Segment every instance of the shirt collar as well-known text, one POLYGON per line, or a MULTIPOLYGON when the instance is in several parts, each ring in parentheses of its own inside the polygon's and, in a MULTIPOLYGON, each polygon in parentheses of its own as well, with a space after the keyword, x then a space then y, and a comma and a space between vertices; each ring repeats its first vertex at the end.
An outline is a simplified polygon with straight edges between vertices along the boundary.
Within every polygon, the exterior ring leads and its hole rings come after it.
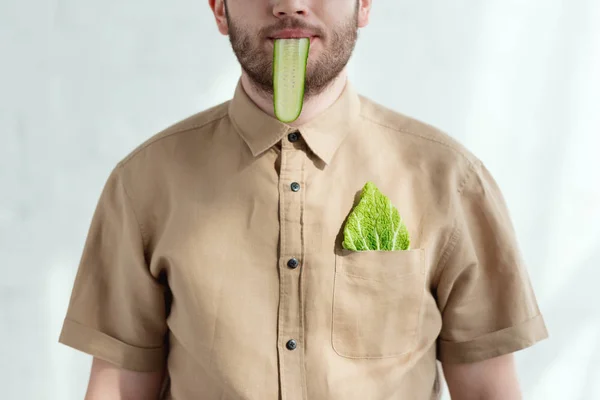
POLYGON ((292 127, 265 113, 252 101, 243 88, 240 79, 237 84, 233 98, 229 105, 229 115, 235 127, 255 157, 276 144, 289 133, 299 131, 310 148, 320 159, 329 164, 341 143, 349 132, 357 127, 356 122, 360 114, 360 97, 348 79, 340 96, 332 105, 310 121, 298 127, 292 127))

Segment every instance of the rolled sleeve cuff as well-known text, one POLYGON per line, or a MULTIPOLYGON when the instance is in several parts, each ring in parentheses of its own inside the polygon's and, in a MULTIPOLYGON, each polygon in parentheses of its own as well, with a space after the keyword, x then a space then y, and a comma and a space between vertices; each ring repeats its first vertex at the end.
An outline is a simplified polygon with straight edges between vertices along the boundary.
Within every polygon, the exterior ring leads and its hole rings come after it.
POLYGON ((165 347, 150 348, 143 348, 130 345, 123 342, 95 329, 80 324, 72 320, 65 319, 58 342, 118 366, 123 369, 141 372, 152 372, 159 371, 164 367, 166 359, 166 351, 165 347))
POLYGON ((460 343, 441 340, 438 341, 438 359, 443 363, 471 363, 485 360, 511 353, 527 348, 540 341, 548 338, 548 332, 541 314, 521 324, 507 328, 481 336, 473 340, 460 343))

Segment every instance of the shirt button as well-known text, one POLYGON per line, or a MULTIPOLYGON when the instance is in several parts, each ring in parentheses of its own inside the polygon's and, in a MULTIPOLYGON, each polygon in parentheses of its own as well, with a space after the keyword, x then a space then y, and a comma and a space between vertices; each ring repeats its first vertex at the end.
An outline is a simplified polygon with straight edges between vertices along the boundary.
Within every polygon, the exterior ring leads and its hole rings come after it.
POLYGON ((294 269, 298 267, 299 263, 297 259, 296 258, 292 258, 287 262, 287 266, 290 268, 294 269))
POLYGON ((294 142, 298 141, 300 136, 298 132, 293 132, 288 135, 288 139, 290 142, 294 142))
POLYGON ((296 341, 292 339, 286 343, 286 347, 288 350, 292 350, 296 349, 297 345, 296 341))
POLYGON ((298 192, 300 189, 300 184, 296 182, 293 182, 291 185, 291 190, 295 192, 298 192))

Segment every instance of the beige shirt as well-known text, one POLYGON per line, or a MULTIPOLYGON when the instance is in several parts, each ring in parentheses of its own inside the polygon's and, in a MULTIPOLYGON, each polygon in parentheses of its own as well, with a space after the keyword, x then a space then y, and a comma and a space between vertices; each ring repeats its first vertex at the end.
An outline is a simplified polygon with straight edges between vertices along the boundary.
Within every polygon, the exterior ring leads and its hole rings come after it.
POLYGON ((308 400, 396 399, 427 400, 439 397, 437 360, 450 363, 473 362, 516 351, 547 337, 547 331, 535 298, 501 191, 482 162, 455 140, 435 128, 390 110, 357 93, 349 81, 337 102, 311 122, 295 129, 265 114, 247 97, 239 82, 232 100, 183 120, 145 142, 117 165, 106 182, 91 225, 59 341, 127 369, 156 372, 166 363, 169 372, 161 398, 183 400, 308 400), (343 227, 365 182, 372 181, 396 206, 411 235, 411 250, 353 252, 342 249, 343 227))

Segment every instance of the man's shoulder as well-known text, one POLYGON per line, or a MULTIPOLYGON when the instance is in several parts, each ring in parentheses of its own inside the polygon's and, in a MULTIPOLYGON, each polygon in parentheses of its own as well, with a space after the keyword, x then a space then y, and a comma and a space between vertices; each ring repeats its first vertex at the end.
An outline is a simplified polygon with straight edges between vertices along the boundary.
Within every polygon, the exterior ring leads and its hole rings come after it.
POLYGON ((435 126, 387 107, 361 94, 361 116, 367 124, 372 124, 381 129, 391 132, 399 137, 399 143, 409 143, 411 151, 416 151, 422 155, 422 159, 430 159, 440 162, 473 165, 479 162, 478 158, 461 142, 447 133, 435 126))
POLYGON ((196 113, 174 123, 151 136, 140 144, 122 159, 119 164, 123 165, 127 164, 139 155, 150 150, 160 152, 164 148, 181 145, 180 141, 193 140, 195 135, 200 135, 206 131, 210 131, 211 127, 215 123, 228 115, 228 107, 231 100, 228 100, 196 113))

